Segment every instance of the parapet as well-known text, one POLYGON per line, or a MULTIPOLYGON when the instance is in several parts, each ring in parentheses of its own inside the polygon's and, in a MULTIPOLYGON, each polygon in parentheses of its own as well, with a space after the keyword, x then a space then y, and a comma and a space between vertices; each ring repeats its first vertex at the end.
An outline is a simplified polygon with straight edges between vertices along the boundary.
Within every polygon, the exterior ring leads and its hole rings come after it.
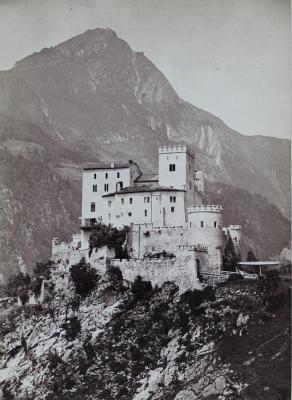
POLYGON ((219 205, 194 205, 196 206, 191 206, 187 208, 187 212, 189 213, 200 212, 223 212, 223 206, 219 205))
POLYGON ((181 145, 177 144, 177 145, 164 146, 160 146, 159 149, 159 154, 172 153, 187 153, 194 158, 195 156, 193 152, 185 145, 181 145))
POLYGON ((229 225, 227 228, 227 229, 232 230, 240 230, 243 228, 239 225, 229 225))

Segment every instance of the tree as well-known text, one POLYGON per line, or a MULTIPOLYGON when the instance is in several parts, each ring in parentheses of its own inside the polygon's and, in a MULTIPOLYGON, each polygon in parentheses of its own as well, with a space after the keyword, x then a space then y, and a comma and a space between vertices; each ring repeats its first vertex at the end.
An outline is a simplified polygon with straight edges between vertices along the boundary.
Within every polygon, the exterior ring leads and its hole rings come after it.
POLYGON ((97 273, 95 269, 90 266, 90 264, 86 264, 85 259, 86 258, 82 258, 79 263, 71 266, 70 271, 71 277, 74 283, 77 294, 84 298, 97 286, 98 281, 100 277, 97 273))
POLYGON ((99 224, 92 232, 89 238, 89 254, 90 256, 94 248, 98 249, 104 246, 107 246, 114 249, 118 256, 117 258, 128 258, 126 251, 122 247, 122 246, 126 240, 127 234, 129 227, 124 227, 123 229, 119 229, 111 226, 112 225, 99 224))
POLYGON ((236 253, 232 239, 229 235, 228 238, 224 251, 223 258, 223 269, 229 271, 235 271, 235 267, 240 260, 239 256, 236 253))
POLYGON ((150 298, 153 292, 153 290, 152 285, 150 281, 144 281, 141 276, 137 276, 134 281, 132 285, 132 292, 134 296, 134 301, 144 300, 150 298))
POLYGON ((257 261, 257 259, 252 250, 250 249, 247 254, 246 259, 246 261, 250 262, 257 261))

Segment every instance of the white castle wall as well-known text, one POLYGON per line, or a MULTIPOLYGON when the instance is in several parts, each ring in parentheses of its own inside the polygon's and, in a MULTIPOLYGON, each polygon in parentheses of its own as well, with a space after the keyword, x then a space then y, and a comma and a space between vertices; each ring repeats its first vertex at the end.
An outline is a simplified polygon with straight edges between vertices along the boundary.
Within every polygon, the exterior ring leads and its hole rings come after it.
POLYGON ((104 212, 103 223, 110 223, 118 227, 121 227, 125 225, 129 226, 133 223, 137 224, 152 223, 160 225, 181 224, 185 222, 185 208, 184 204, 185 200, 185 193, 177 191, 170 191, 165 192, 163 191, 151 192, 147 191, 139 193, 125 193, 104 197, 104 212), (170 202, 171 198, 175 198, 175 202, 170 202), (173 212, 170 210, 173 206, 173 212))
POLYGON ((112 168, 83 170, 82 193, 82 220, 94 218, 98 220, 103 218, 104 214, 104 201, 102 196, 108 193, 115 192, 118 188, 117 186, 118 182, 122 182, 124 187, 131 186, 133 183, 133 179, 139 175, 135 164, 131 165, 127 168, 115 168, 114 163, 112 163, 112 168), (91 203, 95 203, 95 211, 91 212, 91 203), (93 185, 97 185, 96 192, 93 192, 93 185), (106 192, 104 185, 108 184, 108 189, 106 192))

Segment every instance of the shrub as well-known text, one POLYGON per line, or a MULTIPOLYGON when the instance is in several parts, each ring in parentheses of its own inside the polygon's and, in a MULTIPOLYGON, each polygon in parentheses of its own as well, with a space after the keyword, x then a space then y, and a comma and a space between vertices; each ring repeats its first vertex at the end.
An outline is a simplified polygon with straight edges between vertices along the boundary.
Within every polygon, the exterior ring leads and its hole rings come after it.
POLYGON ((236 273, 229 275, 229 276, 226 282, 239 282, 243 280, 244 278, 241 274, 237 273, 236 273))
POLYGON ((7 283, 7 292, 8 296, 14 297, 18 296, 20 292, 23 293, 24 291, 28 291, 31 281, 31 277, 27 274, 23 274, 21 271, 19 274, 10 276, 7 283))
POLYGON ((267 296, 272 296, 278 288, 280 283, 279 272, 276 270, 268 270, 265 275, 261 276, 260 277, 258 281, 258 290, 263 293, 267 296))
POLYGON ((65 337, 69 340, 74 340, 78 334, 81 330, 81 325, 76 315, 72 317, 70 317, 62 326, 63 330, 64 328, 66 333, 65 337))
POLYGON ((59 355, 57 353, 55 349, 54 351, 50 351, 49 355, 48 356, 48 362, 50 369, 51 369, 55 370, 58 365, 63 363, 63 361, 59 355))
POLYGON ((46 262, 37 262, 33 270, 34 275, 47 279, 50 277, 51 273, 51 268, 53 264, 54 263, 50 260, 46 262))
POLYGON ((41 278, 37 276, 32 279, 31 288, 34 294, 37 296, 40 294, 42 285, 43 279, 41 279, 41 278))
POLYGON ((107 269, 106 274, 110 282, 111 282, 115 289, 121 289, 123 285, 123 276, 121 271, 119 267, 111 266, 110 265, 107 269))
POLYGON ((153 290, 151 282, 147 281, 144 281, 141 276, 137 276, 134 281, 131 288, 133 294, 134 300, 135 301, 145 300, 150 298, 152 296, 153 290))
POLYGON ((99 279, 100 278, 95 269, 90 266, 91 265, 86 263, 83 257, 79 263, 71 266, 70 271, 71 277, 74 283, 77 294, 84 298, 96 287, 99 279))
POLYGON ((269 312, 273 312, 283 307, 287 304, 288 300, 288 296, 287 294, 282 292, 282 293, 277 294, 269 296, 266 299, 267 305, 266 310, 269 312))
POLYGON ((208 286, 204 290, 200 291, 196 290, 188 290, 185 292, 180 296, 180 302, 188 304, 193 314, 197 314, 196 310, 204 301, 208 300, 213 301, 215 300, 215 293, 212 287, 208 286))
POLYGON ((126 239, 129 228, 125 226, 123 229, 119 229, 111 226, 112 225, 99 224, 92 232, 89 238, 89 254, 91 254, 94 248, 100 248, 104 246, 108 246, 109 248, 120 249, 124 243, 126 239))

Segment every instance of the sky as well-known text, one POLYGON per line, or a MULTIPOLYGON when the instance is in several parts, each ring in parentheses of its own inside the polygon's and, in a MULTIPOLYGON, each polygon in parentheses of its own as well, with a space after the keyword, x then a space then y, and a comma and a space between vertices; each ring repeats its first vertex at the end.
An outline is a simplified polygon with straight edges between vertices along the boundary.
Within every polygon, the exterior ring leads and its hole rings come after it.
POLYGON ((136 51, 142 51, 164 74, 181 97, 195 105, 216 115, 232 128, 246 135, 254 135, 258 134, 283 138, 291 137, 291 121, 290 117, 291 103, 290 69, 291 65, 290 0, 0 0, 0 70, 11 69, 16 61, 45 47, 51 47, 88 29, 110 27, 136 51))

